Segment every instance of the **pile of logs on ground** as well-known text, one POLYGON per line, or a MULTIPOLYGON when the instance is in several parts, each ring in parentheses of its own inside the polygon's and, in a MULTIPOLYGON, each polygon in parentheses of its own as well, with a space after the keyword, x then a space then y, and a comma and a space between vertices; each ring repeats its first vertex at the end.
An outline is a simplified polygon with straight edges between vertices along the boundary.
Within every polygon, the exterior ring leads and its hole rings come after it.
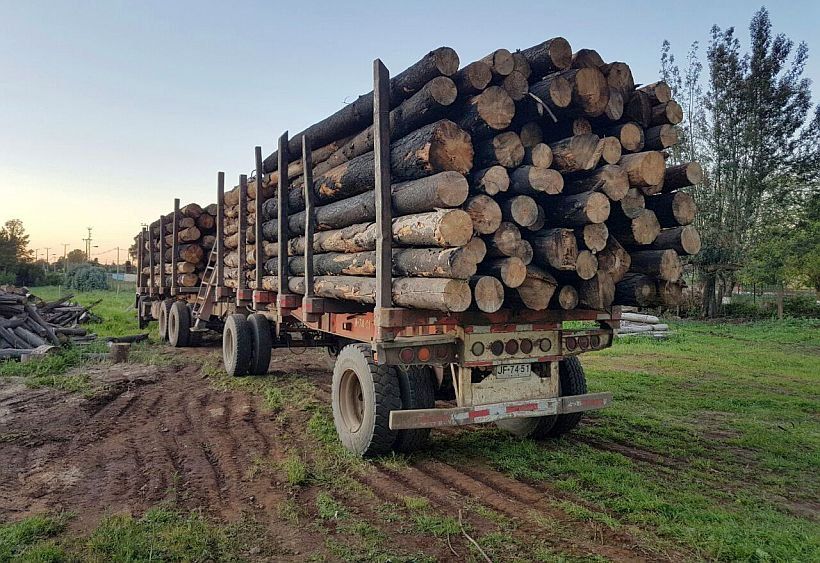
POLYGON ((89 308, 70 302, 72 296, 68 295, 51 302, 46 302, 32 295, 24 288, 18 288, 11 286, 1 286, 0 291, 0 359, 19 358, 29 355, 38 355, 69 342, 82 342, 96 339, 96 335, 79 326, 82 323, 100 320, 89 308))
POLYGON ((160 238, 160 219, 154 221, 149 227, 149 237, 143 243, 143 274, 147 276, 152 272, 149 257, 152 246, 154 251, 154 263, 153 267, 156 283, 170 289, 174 280, 179 287, 191 288, 200 286, 202 275, 207 265, 208 256, 215 243, 217 205, 213 204, 203 207, 193 202, 181 208, 177 217, 177 235, 178 249, 177 256, 172 256, 174 212, 162 217, 162 238, 160 238), (160 265, 160 251, 163 252, 164 264, 160 265), (160 280, 160 269, 164 271, 160 280))
MULTIPOLYGON (((677 142, 682 112, 665 82, 637 85, 626 62, 605 62, 594 49, 573 50, 560 36, 521 51, 497 50, 462 67, 452 48, 438 48, 390 80, 390 111, 393 226, 393 301, 396 306, 456 312, 472 308, 491 313, 501 308, 603 309, 613 305, 676 305, 682 295, 682 257, 698 253, 701 239, 692 224, 697 209, 686 188, 701 181, 703 172, 697 163, 669 164, 667 150, 677 142)), ((304 294, 304 244, 313 244, 316 296, 375 303, 375 195, 371 92, 291 138, 287 146, 290 162, 286 171, 277 170, 277 152, 264 159, 262 178, 249 180, 245 236, 239 234, 240 186, 226 192, 225 284, 235 287, 241 274, 254 289, 254 269, 265 266, 263 289, 276 290, 278 218, 276 195, 280 178, 287 174, 289 291, 304 294), (315 201, 316 234, 305 240, 305 188, 312 189, 315 201), (312 146, 312 185, 304 186, 301 137, 307 136, 312 146), (255 222, 262 221, 264 257, 254 257, 255 222), (246 272, 238 272, 238 250, 243 237, 246 245, 246 272), (256 217, 255 198, 263 198, 262 217, 256 217)))
POLYGON ((660 318, 656 316, 644 313, 631 311, 622 313, 620 328, 616 330, 617 338, 637 336, 648 336, 657 339, 667 339, 670 333, 668 324, 662 322, 660 318))

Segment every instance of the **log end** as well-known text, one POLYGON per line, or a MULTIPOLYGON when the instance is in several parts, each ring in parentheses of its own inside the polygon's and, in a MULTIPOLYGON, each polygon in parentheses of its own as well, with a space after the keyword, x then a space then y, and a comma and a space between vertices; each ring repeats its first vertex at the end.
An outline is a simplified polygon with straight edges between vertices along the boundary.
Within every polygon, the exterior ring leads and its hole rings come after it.
POLYGON ((460 64, 459 57, 455 50, 449 47, 441 47, 431 52, 431 54, 435 62, 435 65, 442 76, 451 76, 457 72, 460 64))
POLYGON ((502 307, 504 299, 504 290, 503 285, 497 278, 490 276, 479 276, 472 282, 473 290, 473 298, 478 308, 485 313, 493 313, 497 311, 502 307))
POLYGON ((453 171, 462 174, 467 174, 472 167, 474 154, 470 135, 455 124, 448 120, 443 120, 437 123, 429 148, 429 162, 434 171, 453 171))
POLYGON ((439 241, 442 246, 453 246, 457 247, 465 245, 471 241, 473 230, 473 222, 468 212, 456 209, 450 210, 441 219, 438 230, 439 241))

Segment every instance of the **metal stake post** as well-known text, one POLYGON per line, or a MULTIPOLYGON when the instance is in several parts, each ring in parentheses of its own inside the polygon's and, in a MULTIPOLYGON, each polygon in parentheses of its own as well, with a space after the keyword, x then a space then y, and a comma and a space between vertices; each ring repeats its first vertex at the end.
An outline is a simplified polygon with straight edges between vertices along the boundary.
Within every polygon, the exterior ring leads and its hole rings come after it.
POLYGON ((164 217, 161 215, 159 219, 159 291, 164 297, 165 291, 165 276, 164 272, 165 258, 165 224, 164 217))
POLYGON ((245 301, 247 299, 245 295, 246 285, 245 271, 246 261, 246 240, 247 224, 248 220, 247 215, 247 175, 240 175, 239 184, 240 188, 239 195, 238 226, 238 262, 237 285, 237 302, 245 301))
POLYGON ((302 136, 302 154, 305 209, 305 248, 304 252, 305 268, 304 278, 305 282, 305 292, 303 300, 303 305, 306 314, 305 319, 315 321, 321 316, 318 312, 314 310, 317 303, 314 292, 313 240, 315 229, 315 220, 312 163, 312 150, 308 136, 302 136))
POLYGON ((147 231, 148 236, 149 254, 149 275, 148 279, 149 295, 153 295, 155 292, 156 283, 155 282, 155 273, 154 269, 155 265, 155 250, 151 234, 150 225, 147 231))
POLYGON ((261 292, 263 289, 263 275, 264 265, 263 246, 262 209, 263 205, 262 188, 263 179, 262 150, 261 146, 255 146, 256 175, 255 219, 255 272, 256 292, 261 292))
POLYGON ((172 231, 172 247, 171 270, 171 295, 176 295, 178 288, 178 279, 176 269, 179 249, 178 244, 178 227, 180 219, 179 215, 180 211, 180 202, 179 198, 174 198, 174 207, 172 231))
MULTIPOLYGON (((374 123, 375 193, 376 223, 376 289, 374 315, 377 327, 381 326, 384 309, 392 308, 392 201, 390 159, 390 141, 389 118, 390 103, 389 96, 389 72, 379 58, 374 63, 374 94, 373 101, 374 123)), ((377 339, 381 340, 381 330, 377 330, 377 339)))
POLYGON ((225 175, 223 171, 218 172, 217 201, 216 240, 216 298, 221 298, 224 285, 224 183, 225 175))

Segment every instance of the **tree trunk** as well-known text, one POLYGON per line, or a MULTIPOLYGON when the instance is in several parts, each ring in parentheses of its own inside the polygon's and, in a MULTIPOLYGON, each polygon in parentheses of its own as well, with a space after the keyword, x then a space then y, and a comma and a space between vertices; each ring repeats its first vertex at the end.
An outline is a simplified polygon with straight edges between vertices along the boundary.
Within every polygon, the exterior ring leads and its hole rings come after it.
POLYGON ((563 310, 571 310, 576 308, 579 303, 579 297, 578 290, 572 285, 566 284, 561 286, 559 290, 554 294, 553 303, 563 310))
POLYGON ((467 200, 463 207, 469 215, 472 221, 475 232, 482 234, 489 234, 497 230, 501 223, 502 219, 502 212, 500 206, 490 197, 482 194, 474 196, 467 200))
POLYGON ((659 81, 645 85, 639 88, 637 90, 648 95, 650 101, 653 105, 662 104, 668 102, 672 99, 672 91, 668 84, 664 81, 659 81))
POLYGON ((588 134, 584 135, 578 135, 550 144, 553 156, 553 166, 558 170, 565 173, 582 171, 594 168, 600 155, 596 151, 598 145, 599 137, 594 134, 588 134))
POLYGON ((501 48, 480 59, 480 61, 490 66, 490 68, 494 77, 503 77, 512 73, 514 69, 514 60, 512 54, 509 50, 501 48))
POLYGON ((618 165, 608 164, 586 174, 573 175, 565 179, 563 194, 572 195, 587 192, 596 191, 604 193, 611 200, 615 202, 620 201, 627 195, 629 188, 629 180, 626 171, 618 165))
POLYGON ((525 195, 546 194, 555 195, 562 192, 564 185, 564 180, 560 173, 556 170, 528 165, 524 165, 517 168, 510 173, 510 190, 517 193, 525 195))
POLYGON ((495 165, 499 165, 509 168, 514 168, 522 163, 524 156, 524 148, 517 133, 509 131, 497 135, 490 139, 474 143, 475 157, 474 155, 474 162, 475 167, 485 168, 495 165))
POLYGON ((629 254, 632 260, 631 271, 659 278, 666 281, 677 282, 680 278, 683 266, 677 253, 673 250, 647 250, 643 251, 634 251, 629 254))
MULTIPOLYGON (((471 255, 460 248, 437 249, 431 248, 398 248, 393 250, 392 272, 395 277, 429 277, 459 279, 469 279, 477 271, 471 255)), ((356 253, 327 253, 314 255, 314 275, 335 275, 376 276, 376 254, 374 250, 356 253)), ((305 270, 304 256, 295 256, 289 259, 290 274, 304 276, 305 270)), ((267 261, 265 267, 268 272, 274 275, 278 274, 275 259, 267 261)))
POLYGON ((635 122, 644 129, 651 126, 653 106, 649 97, 645 92, 635 91, 629 98, 624 110, 624 116, 626 120, 635 122))
POLYGON ((504 300, 504 288, 502 283, 494 277, 490 276, 475 276, 469 281, 473 294, 473 298, 477 307, 482 311, 486 313, 493 313, 497 311, 502 307, 504 300))
POLYGON ((556 123, 550 123, 544 130, 544 138, 546 143, 550 143, 575 136, 592 134, 593 130, 592 125, 588 119, 584 117, 570 117, 560 120, 556 123))
POLYGON ((581 49, 573 54, 572 57, 571 68, 600 68, 605 64, 602 58, 598 52, 592 49, 581 49))
POLYGON ((525 149, 531 148, 538 144, 542 143, 544 139, 542 129, 538 122, 532 121, 523 124, 520 129, 519 134, 520 139, 525 149))
POLYGON ((683 117, 683 111, 680 105, 672 99, 670 101, 653 106, 651 110, 651 115, 650 124, 656 126, 666 124, 676 125, 682 121, 683 117))
POLYGON ((529 231, 537 232, 543 229, 546 223, 546 214, 544 208, 539 204, 537 204, 537 216, 536 220, 533 224, 526 227, 529 231))
POLYGON ((603 165, 614 165, 618 163, 622 155, 621 145, 617 138, 613 137, 604 137, 599 140, 599 142, 595 152, 600 156, 596 161, 596 167, 599 162, 603 165))
POLYGON ((649 197, 645 200, 646 208, 652 210, 656 215, 661 226, 665 228, 688 225, 693 222, 697 211, 696 205, 693 197, 689 194, 685 192, 671 192, 649 197))
POLYGON ((608 121, 613 122, 619 121, 623 116, 625 105, 624 98, 620 91, 611 87, 609 89, 609 100, 603 115, 608 121))
POLYGON ((607 224, 610 231, 618 240, 627 245, 649 245, 654 241, 660 232, 661 227, 655 214, 650 210, 644 209, 636 213, 634 217, 628 217, 618 213, 614 213, 607 224))
POLYGON ((607 129, 606 133, 618 139, 622 147, 623 151, 628 153, 639 152, 645 147, 645 136, 644 129, 639 125, 633 122, 628 122, 612 126, 607 129))
POLYGON ((574 233, 571 229, 551 228, 534 233, 529 239, 533 248, 535 261, 545 266, 549 266, 557 270, 569 271, 574 270, 577 259, 578 251, 574 233))
POLYGON ((528 165, 543 168, 548 168, 552 165, 553 157, 551 148, 547 144, 539 143, 531 147, 525 148, 523 162, 528 165))
POLYGON ((501 223, 498 229, 493 233, 485 238, 487 255, 493 257, 514 256, 517 249, 518 242, 522 240, 521 234, 519 228, 511 222, 505 222, 501 223))
POLYGON ((512 73, 502 79, 501 85, 513 101, 519 101, 525 98, 529 91, 529 86, 527 78, 519 72, 514 70, 512 73))
POLYGON ((633 76, 630 68, 626 63, 620 62, 615 62, 604 64, 600 69, 606 77, 608 85, 621 93, 626 102, 632 94, 635 87, 633 76))
POLYGON ((545 202, 546 223, 552 226, 571 227, 581 227, 590 223, 603 223, 610 215, 610 200, 603 193, 589 191, 572 195, 551 197, 549 202, 545 202))
POLYGON ((696 162, 690 162, 670 167, 665 170, 663 185, 663 192, 671 192, 682 188, 701 183, 703 180, 703 170, 700 164, 696 162))
POLYGON ((492 196, 508 190, 510 183, 510 179, 508 171, 502 166, 497 165, 473 172, 471 176, 471 186, 478 191, 487 195, 492 196))
POLYGON ((595 117, 602 115, 605 111, 609 100, 609 86, 605 77, 601 71, 595 68, 582 68, 580 69, 569 69, 556 74, 569 82, 572 90, 572 108, 584 116, 595 117))
POLYGON ((640 274, 632 273, 624 276, 624 278, 616 284, 614 304, 619 305, 642 307, 650 306, 656 302, 657 298, 657 294, 655 280, 646 275, 640 274))
POLYGON ((487 254, 487 245, 481 237, 476 236, 471 238, 469 242, 462 247, 472 258, 475 263, 477 264, 484 260, 487 254))

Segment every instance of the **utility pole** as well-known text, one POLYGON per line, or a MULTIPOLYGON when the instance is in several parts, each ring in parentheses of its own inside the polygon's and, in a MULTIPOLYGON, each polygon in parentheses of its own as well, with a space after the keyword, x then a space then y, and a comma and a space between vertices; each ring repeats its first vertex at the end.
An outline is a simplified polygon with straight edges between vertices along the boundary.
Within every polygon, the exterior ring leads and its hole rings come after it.
POLYGON ((91 234, 92 230, 92 227, 87 227, 88 233, 88 237, 84 240, 86 244, 86 261, 91 262, 91 257, 90 259, 92 244, 91 246, 92 238, 91 234))
POLYGON ((44 269, 47 273, 48 272, 49 262, 49 257, 50 247, 45 247, 46 253, 46 261, 44 269))
POLYGON ((71 244, 69 243, 61 243, 64 247, 64 273, 67 273, 67 247, 71 244))
POLYGON ((117 255, 116 272, 117 290, 117 294, 119 294, 120 288, 120 281, 119 277, 120 269, 120 247, 118 246, 116 247, 117 255))

